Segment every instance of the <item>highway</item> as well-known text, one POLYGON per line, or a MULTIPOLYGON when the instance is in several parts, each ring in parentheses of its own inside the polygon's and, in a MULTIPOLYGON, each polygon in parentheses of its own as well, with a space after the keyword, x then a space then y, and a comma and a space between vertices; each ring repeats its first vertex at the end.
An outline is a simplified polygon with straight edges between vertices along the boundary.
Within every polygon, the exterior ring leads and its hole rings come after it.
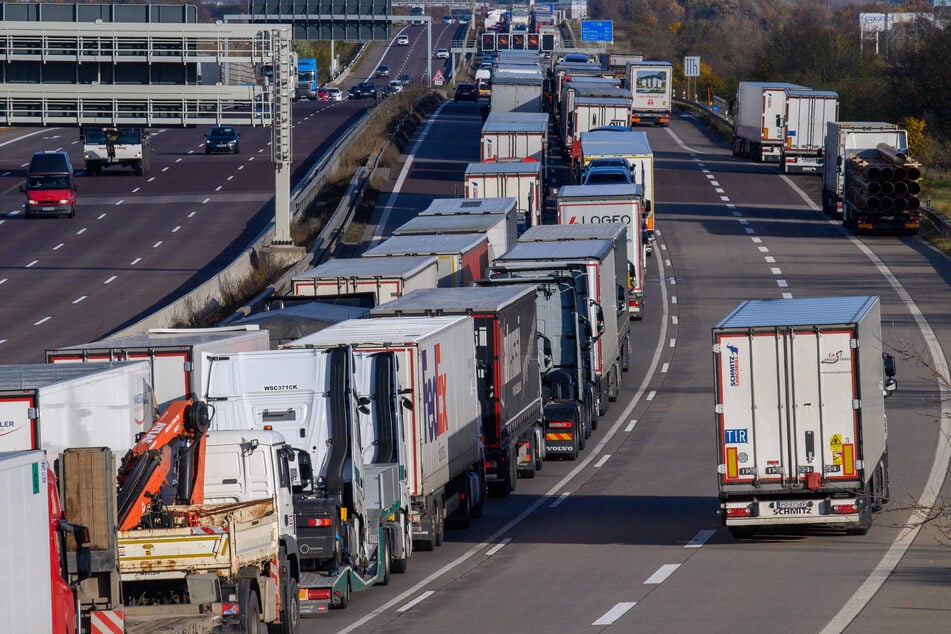
MULTIPOLYGON (((443 546, 433 553, 415 553, 406 574, 394 576, 389 586, 353 595, 348 608, 303 621, 302 631, 478 631, 520 628, 528 631, 707 632, 815 631, 890 632, 898 630, 946 631, 945 548, 935 542, 935 530, 903 531, 911 504, 927 489, 940 490, 949 454, 939 404, 945 396, 914 358, 944 357, 942 342, 951 342, 944 289, 951 269, 947 260, 917 239, 888 237, 852 238, 819 210, 819 179, 814 176, 781 176, 775 168, 736 159, 689 115, 676 118, 670 128, 648 130, 655 157, 659 243, 649 266, 646 318, 634 325, 636 365, 624 378, 624 391, 594 433, 578 462, 549 461, 534 480, 520 480, 513 496, 490 500, 483 518, 467 529, 450 530, 443 546), (846 294, 881 295, 886 346, 899 357, 899 391, 888 401, 892 502, 864 538, 822 530, 790 531, 737 542, 720 525, 717 499, 711 327, 742 299, 846 294)), ((378 212, 379 227, 367 229, 361 248, 386 235, 436 197, 459 196, 466 162, 478 159, 479 108, 469 103, 447 103, 420 131, 409 149, 414 159, 392 172, 390 195, 378 212)))
MULTIPOLYGON (((112 168, 99 177, 79 176, 76 218, 25 219, 22 212, 23 194, 19 192, 31 155, 38 150, 69 150, 76 171, 84 168, 77 128, 9 129, 0 132, 0 241, 5 246, 0 254, 0 363, 42 363, 45 349, 92 341, 134 323, 202 283, 243 251, 273 218, 274 169, 270 159, 270 129, 242 127, 239 155, 204 155, 204 129, 153 129, 151 170, 138 178, 129 169, 112 168)), ((368 100, 334 102, 303 102, 294 104, 292 187, 341 134, 367 111, 368 100)), ((372 45, 341 87, 343 91, 357 81, 372 80, 381 92, 388 80, 373 77, 377 64, 388 63, 393 78, 406 73, 421 82, 425 77, 427 57, 425 27, 408 25, 399 31, 410 35, 411 46, 372 45)), ((432 49, 448 46, 457 25, 433 25, 432 49)), ((433 70, 446 61, 433 59, 433 70)))
MULTIPOLYGON (((635 325, 635 361, 620 394, 577 462, 552 461, 508 498, 489 500, 483 517, 467 529, 454 529, 436 552, 413 554, 406 574, 393 576, 390 585, 352 595, 348 608, 303 621, 301 631, 471 632, 522 630, 532 632, 612 631, 617 632, 945 632, 951 603, 947 590, 948 549, 937 543, 935 527, 903 531, 912 502, 944 493, 949 449, 948 393, 936 384, 931 367, 947 376, 945 348, 951 347, 950 261, 916 238, 851 237, 819 210, 819 180, 814 176, 781 177, 775 168, 738 160, 690 116, 675 116, 670 128, 647 131, 655 154, 658 244, 650 260, 645 320, 635 325), (710 328, 742 299, 816 296, 877 293, 882 299, 884 344, 897 355, 899 390, 888 402, 892 502, 865 537, 818 530, 777 533, 737 542, 719 524, 716 493, 716 448, 710 328)), ((29 156, 38 149, 68 149, 79 166, 75 129, 17 130, 0 132, 0 238, 5 247, 0 258, 0 363, 41 362, 44 349, 92 340, 142 316, 199 283, 246 245, 270 219, 273 182, 268 130, 243 129, 240 155, 203 156, 201 130, 158 130, 151 172, 141 179, 122 172, 80 180, 80 206, 75 220, 23 220, 19 188, 29 156)), ((417 133, 411 164, 391 171, 391 193, 359 248, 365 248, 422 209, 432 198, 461 195, 464 166, 478 157, 479 108, 469 103, 447 103, 417 133)), ((295 181, 341 129, 360 115, 365 103, 298 103, 294 110, 295 181)), ((426 52, 414 45, 367 56, 347 83, 365 79, 384 58, 394 76, 425 65, 426 52)), ((432 43, 449 42, 451 27, 432 43)))

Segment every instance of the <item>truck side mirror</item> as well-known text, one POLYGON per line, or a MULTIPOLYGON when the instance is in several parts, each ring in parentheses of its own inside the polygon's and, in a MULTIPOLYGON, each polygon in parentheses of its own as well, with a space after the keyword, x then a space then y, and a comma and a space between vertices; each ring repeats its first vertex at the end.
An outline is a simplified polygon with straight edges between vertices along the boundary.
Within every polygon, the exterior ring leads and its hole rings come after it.
POLYGON ((883 353, 883 371, 886 377, 894 377, 896 373, 896 369, 894 357, 887 353, 883 353))
POLYGON ((645 202, 645 209, 647 213, 650 213, 652 209, 651 200, 650 202, 649 200, 645 202))
POLYGON ((887 378, 883 383, 883 396, 886 398, 892 395, 892 393, 896 391, 898 387, 898 384, 896 380, 892 378, 887 378))

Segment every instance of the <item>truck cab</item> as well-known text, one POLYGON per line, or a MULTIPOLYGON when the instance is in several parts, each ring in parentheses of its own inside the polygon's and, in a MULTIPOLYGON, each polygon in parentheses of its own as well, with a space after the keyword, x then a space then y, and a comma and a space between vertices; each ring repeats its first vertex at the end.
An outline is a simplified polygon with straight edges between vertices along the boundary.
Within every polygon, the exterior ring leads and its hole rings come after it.
POLYGON ((148 171, 150 160, 150 148, 149 133, 145 128, 133 127, 83 126, 80 130, 80 139, 82 143, 87 175, 93 176, 100 175, 105 167, 118 166, 131 168, 136 176, 142 176, 148 171))

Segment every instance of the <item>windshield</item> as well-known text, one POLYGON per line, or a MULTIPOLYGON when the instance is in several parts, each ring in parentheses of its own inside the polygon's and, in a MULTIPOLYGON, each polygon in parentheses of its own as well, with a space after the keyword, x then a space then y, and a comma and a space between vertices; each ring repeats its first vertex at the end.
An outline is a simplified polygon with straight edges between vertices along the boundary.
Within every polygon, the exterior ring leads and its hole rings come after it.
POLYGON ((298 78, 299 82, 305 82, 309 83, 315 81, 316 77, 315 71, 300 71, 298 74, 298 78))
POLYGON ((216 127, 211 129, 210 136, 235 136, 235 130, 230 127, 216 127))
POLYGON ((42 175, 33 175, 28 178, 27 184, 27 188, 33 190, 60 190, 69 188, 69 178, 67 174, 46 174, 42 175))
POLYGON ((85 133, 86 143, 97 144, 105 144, 109 142, 123 144, 134 144, 141 143, 141 129, 137 128, 86 128, 85 133))

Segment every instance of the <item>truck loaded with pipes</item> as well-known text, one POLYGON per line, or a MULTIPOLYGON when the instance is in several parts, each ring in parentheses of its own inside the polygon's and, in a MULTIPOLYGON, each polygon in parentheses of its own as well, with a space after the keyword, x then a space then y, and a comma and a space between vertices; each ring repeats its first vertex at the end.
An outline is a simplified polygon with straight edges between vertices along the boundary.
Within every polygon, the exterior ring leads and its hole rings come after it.
POLYGON ((827 129, 823 181, 823 209, 830 215, 841 215, 843 224, 853 232, 878 231, 915 235, 920 227, 919 206, 921 167, 907 152, 907 132, 892 124, 873 122, 830 122, 827 129))

